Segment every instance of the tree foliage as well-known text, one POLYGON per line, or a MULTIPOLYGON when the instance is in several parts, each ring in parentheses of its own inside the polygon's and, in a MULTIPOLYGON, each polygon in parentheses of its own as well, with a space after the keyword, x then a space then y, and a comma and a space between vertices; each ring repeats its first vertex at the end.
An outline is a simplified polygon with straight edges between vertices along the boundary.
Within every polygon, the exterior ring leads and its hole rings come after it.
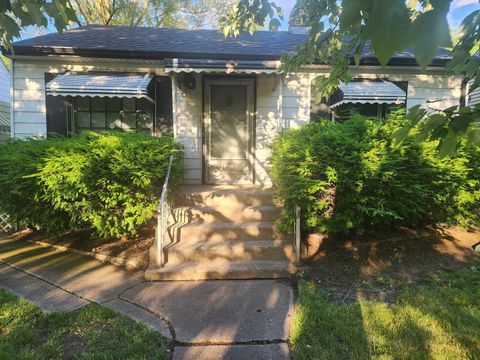
POLYGON ((415 137, 422 130, 420 124, 412 130, 412 134, 399 143, 392 135, 410 122, 401 112, 391 114, 387 121, 372 120, 356 115, 341 124, 324 120, 286 131, 274 141, 272 161, 272 178, 276 184, 275 191, 284 204, 285 218, 281 225, 291 229, 295 221, 293 208, 296 203, 302 206, 302 221, 305 229, 331 233, 361 233, 366 231, 385 230, 403 226, 423 226, 440 222, 468 227, 480 226, 480 148, 462 143, 455 154, 439 158, 434 151, 438 141, 426 141, 419 143, 415 137))
MULTIPOLYGON (((457 74, 464 74, 475 81, 470 89, 474 90, 480 83, 480 57, 475 55, 480 49, 480 10, 474 11, 462 21, 460 40, 453 46, 447 16, 452 0, 341 0, 297 0, 290 19, 309 28, 308 40, 292 54, 286 54, 282 59, 283 71, 296 71, 303 65, 311 63, 320 63, 330 65, 330 76, 317 78, 316 88, 320 90, 319 96, 329 96, 338 86, 340 81, 347 83, 351 80, 351 65, 361 63, 361 54, 368 46, 382 66, 387 65, 393 54, 409 47, 413 49, 417 63, 424 68, 430 64, 438 49, 444 47, 453 47, 453 59, 447 64, 447 69, 457 74)), ((449 152, 457 147, 461 139, 478 140, 478 110, 450 108, 444 111, 413 111, 411 128, 419 121, 427 121, 430 115, 438 115, 429 124, 437 122, 439 126, 438 131, 432 131, 422 135, 427 139, 443 138, 442 152, 449 152), (437 121, 441 116, 445 121, 437 121)), ((240 0, 224 19, 224 35, 238 35, 244 28, 251 33, 260 28, 268 27, 272 30, 278 28, 279 20, 283 19, 283 11, 271 0, 240 0)), ((403 133, 408 134, 407 128, 403 133)))
POLYGON ((5 213, 13 220, 54 233, 79 229, 90 229, 97 235, 102 237, 128 235, 135 235, 141 225, 152 218, 160 196, 164 179, 169 163, 170 155, 174 154, 176 159, 171 175, 171 186, 175 186, 180 177, 182 169, 182 155, 180 146, 169 136, 155 137, 144 134, 111 132, 106 134, 88 133, 68 139, 30 140, 16 140, 0 146, 0 188, 0 212, 5 213))
POLYGON ((34 26, 46 29, 52 23, 59 32, 63 31, 70 25, 76 24, 81 25, 91 24, 188 28, 218 28, 221 20, 234 0, 217 1, 213 0, 0 0, 0 41, 5 48, 12 50, 11 46, 13 39, 20 37, 22 31, 29 26, 34 26))
POLYGON ((59 32, 64 30, 70 22, 77 22, 76 14, 71 5, 69 0, 0 0, 0 40, 3 46, 11 50, 11 44, 13 39, 19 37, 22 28, 29 26, 47 27, 51 21, 59 32))
POLYGON ((121 25, 135 26, 164 27, 197 28, 204 27, 218 27, 219 19, 224 15, 227 8, 231 5, 231 1, 226 1, 216 2, 213 0, 72 0, 74 8, 78 11, 81 24, 121 25))

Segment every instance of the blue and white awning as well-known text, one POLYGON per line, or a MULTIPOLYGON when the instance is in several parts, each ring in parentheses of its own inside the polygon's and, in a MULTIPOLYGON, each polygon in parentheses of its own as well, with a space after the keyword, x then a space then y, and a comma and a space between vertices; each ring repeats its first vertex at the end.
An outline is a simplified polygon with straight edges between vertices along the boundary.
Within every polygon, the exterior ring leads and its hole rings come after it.
POLYGON ((5 113, 0 111, 0 127, 6 128, 10 128, 10 126, 9 115, 8 115, 5 113))
POLYGON ((356 79, 347 84, 341 83, 338 90, 332 95, 332 102, 331 107, 334 108, 343 104, 354 104, 358 103, 363 104, 367 103, 374 104, 403 104, 406 100, 406 92, 392 82, 380 79, 356 79))
POLYGON ((473 79, 469 81, 467 85, 467 105, 469 106, 473 106, 479 104, 480 104, 480 87, 479 87, 472 91, 470 90, 473 85, 474 81, 473 79))
POLYGON ((46 91, 47 95, 60 96, 82 96, 115 97, 144 98, 154 103, 152 98, 148 95, 148 88, 153 78, 151 74, 110 73, 73 73, 69 72, 58 76, 46 84, 46 91))

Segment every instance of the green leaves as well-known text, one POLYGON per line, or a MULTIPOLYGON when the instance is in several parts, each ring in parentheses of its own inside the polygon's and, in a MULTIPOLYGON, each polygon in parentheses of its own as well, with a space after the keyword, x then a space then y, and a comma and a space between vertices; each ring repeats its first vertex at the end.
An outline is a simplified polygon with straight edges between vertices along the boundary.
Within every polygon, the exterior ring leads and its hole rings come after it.
POLYGON ((365 19, 364 31, 361 36, 365 40, 370 40, 372 49, 382 65, 386 65, 396 50, 403 49, 407 44, 407 35, 409 27, 411 23, 407 9, 403 0, 392 0, 388 1, 382 0, 373 0, 371 12, 368 18, 365 19))
POLYGON ((414 48, 415 53, 415 57, 420 66, 424 67, 428 66, 433 58, 434 58, 439 47, 448 47, 452 46, 448 24, 445 13, 434 9, 421 14, 414 20, 409 30, 410 41, 414 48))
POLYGON ((70 23, 78 21, 76 15, 71 6, 69 0, 56 0, 52 1, 42 0, 1 0, 0 7, 4 9, 0 14, 0 33, 1 45, 13 52, 11 44, 14 38, 18 38, 22 27, 30 26, 47 27, 49 19, 53 20, 54 24, 58 31, 63 31, 70 23))
POLYGON ((6 190, 0 194, 0 211, 7 213, 12 218, 54 233, 67 230, 82 229, 92 230, 96 235, 104 237, 110 236, 135 235, 141 225, 152 218, 159 198, 171 154, 177 155, 170 181, 173 187, 181 175, 182 163, 180 146, 166 135, 159 138, 133 133, 114 133, 102 134, 91 133, 69 139, 14 141, 6 145, 0 145, 0 166, 7 171, 0 172, 0 185, 6 190))
MULTIPOLYGON (((334 123, 324 120, 296 129, 287 130, 273 143, 272 176, 277 196, 281 199, 286 210, 282 224, 287 228, 294 223, 292 208, 296 204, 302 205, 302 225, 308 230, 335 233, 362 233, 371 230, 391 229, 400 226, 419 226, 439 222, 475 227, 480 224, 478 205, 480 201, 480 148, 456 141, 455 131, 447 127, 447 115, 439 114, 428 118, 426 125, 420 118, 418 126, 445 130, 447 134, 440 140, 430 140, 417 144, 410 135, 405 135, 402 142, 392 141, 392 134, 402 131, 410 121, 399 112, 385 121, 369 120, 357 115, 342 123, 334 123), (439 144, 441 159, 435 149, 439 144)), ((469 129, 468 134, 480 141, 480 133, 469 129)), ((424 110, 416 107, 416 115, 420 117, 424 110)), ((411 131, 414 136, 418 128, 412 127, 411 131)))
POLYGON ((453 106, 442 111, 428 111, 418 106, 413 107, 409 112, 407 116, 409 123, 405 125, 392 135, 395 140, 402 141, 413 133, 413 139, 418 143, 426 141, 438 141, 437 151, 438 157, 444 157, 452 154, 456 150, 458 145, 463 141, 473 145, 478 145, 478 138, 480 123, 480 104, 475 107, 468 107, 460 108, 453 106))

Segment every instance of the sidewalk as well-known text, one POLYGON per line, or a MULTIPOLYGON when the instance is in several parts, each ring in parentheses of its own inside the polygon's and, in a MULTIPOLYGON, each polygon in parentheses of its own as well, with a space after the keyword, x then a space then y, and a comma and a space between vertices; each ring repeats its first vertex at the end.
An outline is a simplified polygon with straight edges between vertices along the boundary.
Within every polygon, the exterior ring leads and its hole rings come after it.
POLYGON ((175 344, 173 360, 186 359, 289 359, 289 352, 287 344, 289 322, 293 308, 293 293, 287 282, 268 280, 243 280, 187 282, 145 282, 141 273, 127 273, 110 264, 103 264, 90 258, 39 246, 21 241, 15 241, 6 237, 0 237, 0 287, 7 288, 31 301, 46 311, 65 311, 74 310, 91 302, 99 303, 145 324, 175 344))

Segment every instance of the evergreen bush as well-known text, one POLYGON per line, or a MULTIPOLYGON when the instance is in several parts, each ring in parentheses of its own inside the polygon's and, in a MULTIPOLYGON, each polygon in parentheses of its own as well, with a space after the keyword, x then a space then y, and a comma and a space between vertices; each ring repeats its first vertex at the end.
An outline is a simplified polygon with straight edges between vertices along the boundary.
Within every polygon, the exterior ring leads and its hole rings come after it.
POLYGON ((294 222, 294 204, 302 207, 302 225, 305 230, 332 233, 360 233, 371 230, 391 229, 403 226, 419 227, 440 222, 467 227, 480 226, 480 148, 464 145, 452 156, 439 158, 435 152, 436 142, 417 142, 413 136, 401 142, 396 142, 391 135, 407 123, 403 112, 395 112, 386 120, 368 119, 359 115, 352 115, 351 119, 341 123, 322 120, 297 129, 287 130, 273 144, 272 175, 276 194, 284 204, 284 229, 292 229, 294 222))
POLYGON ((182 167, 181 147, 170 136, 154 137, 138 133, 127 133, 113 132, 102 134, 90 132, 80 136, 64 139, 36 140, 16 140, 0 146, 0 211, 7 213, 13 219, 54 233, 79 229, 92 229, 97 236, 105 237, 114 236, 135 235, 141 225, 152 218, 161 193, 171 153, 176 156, 171 177, 171 185, 174 186, 180 178, 182 167))

